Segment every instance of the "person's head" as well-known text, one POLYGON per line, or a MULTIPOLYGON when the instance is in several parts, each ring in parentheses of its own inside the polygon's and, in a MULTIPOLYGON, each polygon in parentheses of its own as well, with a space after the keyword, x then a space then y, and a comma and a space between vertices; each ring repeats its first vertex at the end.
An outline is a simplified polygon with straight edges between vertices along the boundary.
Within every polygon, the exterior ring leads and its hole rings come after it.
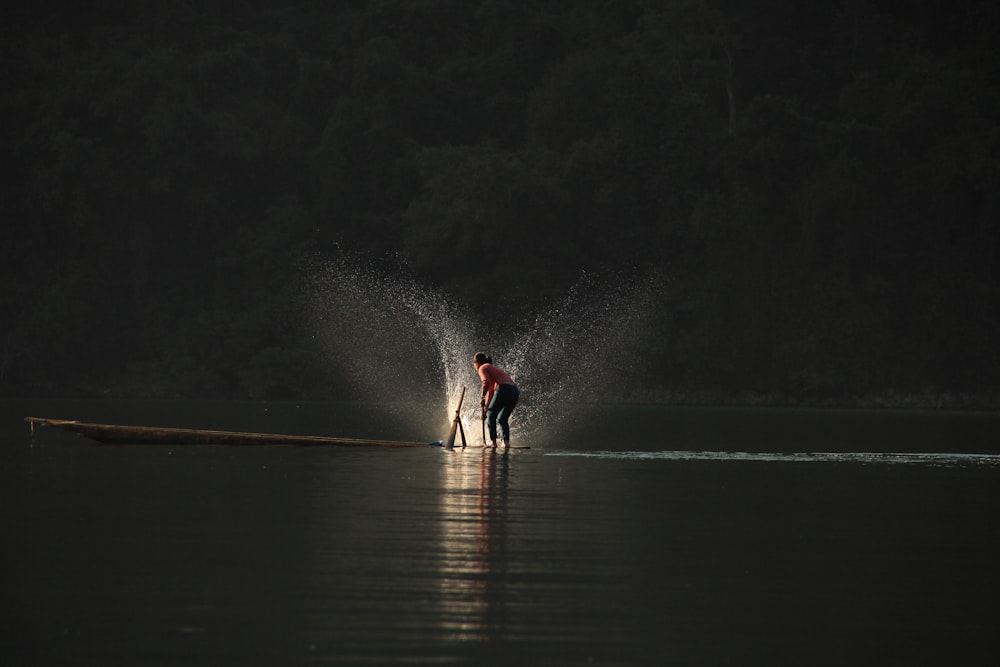
POLYGON ((482 364, 492 363, 491 358, 483 352, 479 352, 475 354, 473 361, 474 366, 478 369, 482 364))

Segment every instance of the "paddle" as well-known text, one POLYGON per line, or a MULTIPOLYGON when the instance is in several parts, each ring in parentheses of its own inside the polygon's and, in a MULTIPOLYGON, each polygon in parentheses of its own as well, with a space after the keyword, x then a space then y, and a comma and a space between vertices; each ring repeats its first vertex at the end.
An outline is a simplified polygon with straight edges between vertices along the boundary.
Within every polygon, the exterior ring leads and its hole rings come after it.
POLYGON ((462 442, 462 446, 463 450, 467 446, 466 437, 464 432, 464 428, 460 419, 458 419, 458 427, 459 433, 461 437, 462 442))

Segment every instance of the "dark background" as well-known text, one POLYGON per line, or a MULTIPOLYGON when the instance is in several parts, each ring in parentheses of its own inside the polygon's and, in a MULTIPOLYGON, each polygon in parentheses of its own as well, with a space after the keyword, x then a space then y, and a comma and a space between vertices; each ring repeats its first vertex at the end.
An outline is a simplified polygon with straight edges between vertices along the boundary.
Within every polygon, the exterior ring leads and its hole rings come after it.
POLYGON ((526 316, 557 299, 586 272, 593 276, 655 275, 669 286, 649 306, 659 342, 644 351, 650 394, 685 399, 952 405, 990 405, 1000 389, 997 272, 1000 116, 997 4, 989 1, 687 0, 264 2, 40 2, 2 10, 2 125, 4 241, 0 246, 0 395, 135 395, 207 397, 342 397, 315 361, 314 342, 297 323, 310 262, 344 254, 448 294, 480 321, 526 316))

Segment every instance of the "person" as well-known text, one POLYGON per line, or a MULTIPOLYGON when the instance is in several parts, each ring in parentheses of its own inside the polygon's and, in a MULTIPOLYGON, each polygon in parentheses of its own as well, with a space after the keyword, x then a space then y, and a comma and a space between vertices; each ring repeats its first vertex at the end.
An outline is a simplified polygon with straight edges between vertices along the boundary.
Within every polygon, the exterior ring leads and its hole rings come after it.
POLYGON ((482 390, 481 405, 484 409, 482 418, 486 421, 490 439, 490 447, 497 448, 497 424, 499 423, 504 448, 509 450, 510 433, 508 421, 517 404, 519 397, 519 389, 509 374, 492 363, 492 359, 483 352, 479 352, 474 357, 473 364, 482 382, 482 390))

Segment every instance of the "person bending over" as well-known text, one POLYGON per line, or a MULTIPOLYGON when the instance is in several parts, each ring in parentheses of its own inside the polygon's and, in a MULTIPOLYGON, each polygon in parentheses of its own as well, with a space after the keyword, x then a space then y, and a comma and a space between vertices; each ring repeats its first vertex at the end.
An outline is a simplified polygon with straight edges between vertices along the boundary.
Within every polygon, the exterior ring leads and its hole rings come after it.
POLYGON ((508 421, 517 404, 519 397, 519 390, 508 373, 493 364, 492 359, 483 352, 479 352, 474 357, 473 364, 482 382, 482 390, 481 405, 484 409, 482 418, 486 421, 490 439, 490 447, 497 448, 497 425, 499 422, 504 449, 509 448, 510 433, 508 421))

